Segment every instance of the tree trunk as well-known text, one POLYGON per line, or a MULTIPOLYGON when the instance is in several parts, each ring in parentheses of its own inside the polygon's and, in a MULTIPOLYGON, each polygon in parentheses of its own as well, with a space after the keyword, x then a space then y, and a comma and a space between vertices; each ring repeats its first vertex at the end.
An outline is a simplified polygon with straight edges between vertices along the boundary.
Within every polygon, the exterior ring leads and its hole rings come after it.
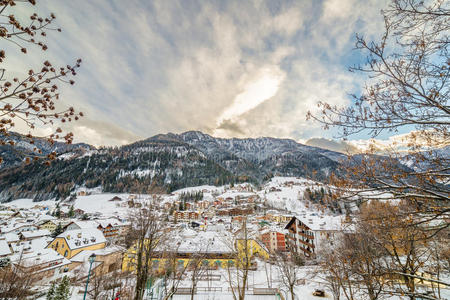
POLYGON ((295 300, 294 288, 293 284, 291 287, 290 285, 291 300, 295 300))

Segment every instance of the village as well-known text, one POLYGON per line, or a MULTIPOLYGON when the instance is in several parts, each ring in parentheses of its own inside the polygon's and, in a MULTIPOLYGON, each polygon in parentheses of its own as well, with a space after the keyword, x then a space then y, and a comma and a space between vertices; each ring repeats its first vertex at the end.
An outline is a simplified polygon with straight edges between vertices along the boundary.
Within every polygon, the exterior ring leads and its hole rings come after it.
MULTIPOLYGON (((182 299, 185 294, 209 295, 207 299, 220 299, 230 292, 230 274, 221 274, 231 267, 238 268, 240 258, 244 256, 249 260, 253 281, 249 280, 246 294, 259 295, 256 299, 278 299, 287 295, 277 277, 273 259, 276 252, 299 256, 310 271, 319 252, 340 234, 351 229, 349 215, 335 212, 309 198, 312 190, 323 190, 322 186, 301 178, 275 177, 259 191, 249 184, 219 187, 205 186, 182 189, 168 195, 103 194, 95 190, 79 189, 76 194, 62 201, 33 202, 30 198, 2 204, 0 212, 1 227, 0 238, 0 266, 9 266, 26 274, 32 274, 35 279, 32 285, 41 293, 45 293, 45 287, 67 275, 73 284, 73 297, 86 293, 96 299, 101 293, 115 295, 131 293, 123 283, 125 275, 135 272, 136 245, 129 236, 133 226, 131 213, 151 208, 161 221, 160 232, 164 232, 166 246, 159 245, 151 259, 154 274, 163 274, 168 260, 164 255, 170 253, 175 260, 178 268, 186 269, 185 278, 178 280, 174 294, 175 299, 182 299), (197 283, 194 292, 187 274, 190 270, 192 258, 201 254, 202 266, 210 273, 199 276, 209 283, 197 283), (97 291, 92 281, 109 275, 119 280, 110 290, 97 291), (83 288, 90 275, 91 285, 83 288), (269 272, 273 279, 266 280, 269 272), (215 286, 211 286, 211 280, 215 280, 215 286)), ((162 299, 161 281, 146 288, 146 293, 155 299, 162 299)), ((309 287, 308 293, 312 298, 316 289, 325 289, 320 282, 309 287)), ((298 283, 306 281, 299 278, 298 283)))

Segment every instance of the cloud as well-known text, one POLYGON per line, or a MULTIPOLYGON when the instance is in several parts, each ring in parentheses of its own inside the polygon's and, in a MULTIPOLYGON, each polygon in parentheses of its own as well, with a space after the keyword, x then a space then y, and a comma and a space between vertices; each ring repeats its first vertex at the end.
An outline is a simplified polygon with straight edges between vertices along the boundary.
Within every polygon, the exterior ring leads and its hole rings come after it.
POLYGON ((223 130, 227 132, 231 132, 238 135, 242 135, 245 134, 244 130, 241 128, 239 124, 235 123, 232 122, 234 121, 228 120, 223 120, 219 125, 216 130, 223 130))
MULTIPOLYGON (((348 93, 359 89, 362 82, 347 71, 348 64, 360 58, 352 51, 354 34, 358 32, 373 37, 383 26, 379 10, 385 6, 384 1, 327 0, 321 1, 224 1, 220 2, 198 1, 113 1, 101 0, 80 4, 75 1, 48 0, 38 2, 37 9, 44 14, 55 11, 57 24, 64 29, 62 33, 48 32, 48 52, 31 51, 29 56, 17 55, 9 58, 9 65, 18 73, 47 59, 58 65, 65 65, 79 57, 83 58, 83 64, 77 75, 75 86, 61 86, 61 107, 72 105, 86 113, 86 120, 67 125, 67 129, 74 131, 76 140, 105 145, 121 144, 160 133, 199 130, 225 137, 245 137, 270 136, 303 139, 324 135, 328 137, 333 133, 324 133, 319 125, 305 121, 306 111, 316 109, 317 102, 322 100, 339 105, 350 104, 348 93)), ((32 7, 23 12, 24 16, 36 8, 32 7)))
POLYGON ((356 148, 361 152, 367 152, 367 151, 380 153, 384 153, 392 151, 407 151, 412 149, 412 146, 417 147, 422 149, 446 147, 446 146, 450 145, 450 141, 446 135, 437 134, 433 131, 418 131, 414 130, 408 133, 393 135, 386 139, 378 139, 370 138, 372 139, 349 140, 348 143, 356 148))
POLYGON ((231 105, 222 113, 218 119, 219 124, 226 120, 235 119, 257 107, 265 101, 273 97, 277 92, 283 79, 284 81, 285 74, 279 70, 272 68, 267 67, 260 69, 257 75, 244 86, 244 90, 236 96, 231 105))
POLYGON ((352 144, 345 141, 338 141, 330 139, 322 138, 311 138, 306 141, 305 144, 311 146, 317 147, 347 154, 353 154, 361 152, 358 148, 353 145, 352 144))

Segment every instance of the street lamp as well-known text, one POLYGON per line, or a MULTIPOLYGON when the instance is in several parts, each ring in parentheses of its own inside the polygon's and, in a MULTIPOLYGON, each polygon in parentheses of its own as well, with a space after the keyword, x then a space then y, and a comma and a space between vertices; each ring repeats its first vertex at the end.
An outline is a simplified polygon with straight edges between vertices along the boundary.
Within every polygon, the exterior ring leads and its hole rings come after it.
POLYGON ((88 260, 90 264, 89 271, 88 270, 88 275, 86 283, 84 295, 83 300, 87 299, 86 298, 87 291, 90 275, 91 269, 96 257, 95 253, 94 253, 89 256, 88 260))

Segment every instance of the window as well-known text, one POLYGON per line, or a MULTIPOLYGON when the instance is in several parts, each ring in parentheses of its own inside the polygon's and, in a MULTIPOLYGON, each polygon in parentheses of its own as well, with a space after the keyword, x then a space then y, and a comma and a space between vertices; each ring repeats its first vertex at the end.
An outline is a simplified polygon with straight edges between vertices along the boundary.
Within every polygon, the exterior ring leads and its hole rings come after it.
POLYGON ((108 272, 112 272, 117 269, 117 267, 116 263, 112 263, 114 264, 109 265, 108 270, 108 272))
POLYGON ((67 257, 68 254, 68 250, 66 250, 64 254, 64 257, 67 257))

